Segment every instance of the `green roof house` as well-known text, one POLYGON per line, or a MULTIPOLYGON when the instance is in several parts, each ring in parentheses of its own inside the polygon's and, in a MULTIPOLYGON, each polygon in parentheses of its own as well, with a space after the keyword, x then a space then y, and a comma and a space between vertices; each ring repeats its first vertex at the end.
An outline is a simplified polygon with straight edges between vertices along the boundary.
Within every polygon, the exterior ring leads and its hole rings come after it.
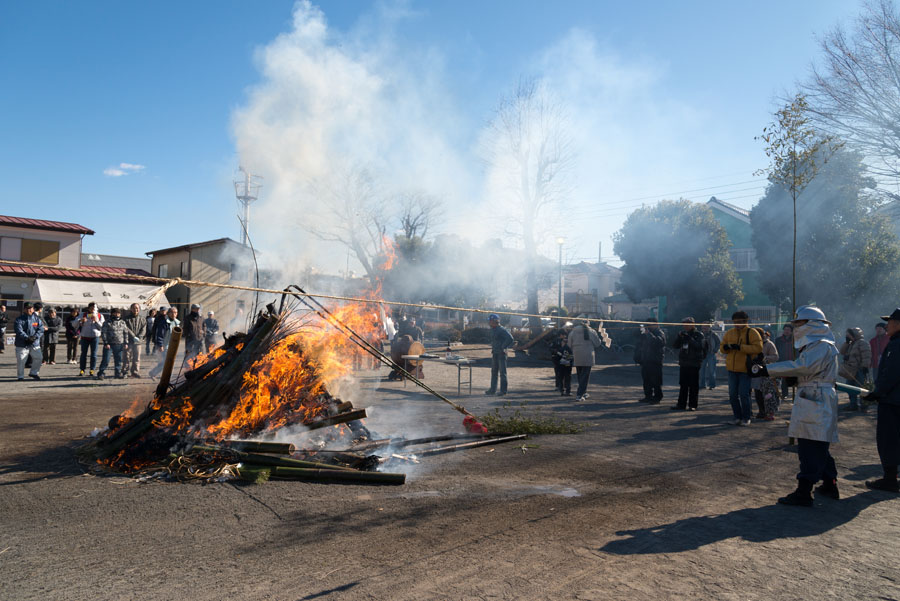
POLYGON ((779 317, 776 305, 760 290, 758 278, 759 269, 751 239, 752 234, 749 211, 720 200, 713 196, 706 204, 726 231, 732 246, 730 253, 733 264, 741 283, 744 296, 737 306, 727 308, 716 313, 716 320, 729 320, 732 313, 740 309, 748 313, 751 322, 777 323, 779 317))

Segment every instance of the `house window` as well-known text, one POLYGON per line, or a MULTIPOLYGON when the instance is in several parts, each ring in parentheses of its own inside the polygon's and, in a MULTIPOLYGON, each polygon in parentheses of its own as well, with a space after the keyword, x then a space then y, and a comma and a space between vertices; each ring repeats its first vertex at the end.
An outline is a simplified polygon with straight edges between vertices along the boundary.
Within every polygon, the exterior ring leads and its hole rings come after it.
POLYGON ((180 276, 178 277, 186 278, 189 276, 188 271, 187 263, 185 262, 181 262, 180 265, 180 276))
POLYGON ((758 271, 759 267, 756 258, 756 250, 751 248, 752 249, 732 249, 730 252, 730 256, 736 271, 758 271))
POLYGON ((53 264, 55 265, 59 263, 59 246, 61 244, 57 241, 22 239, 21 244, 21 260, 25 262, 53 264))
POLYGON ((158 277, 163 278, 169 277, 168 276, 168 265, 166 264, 162 264, 158 265, 158 277))

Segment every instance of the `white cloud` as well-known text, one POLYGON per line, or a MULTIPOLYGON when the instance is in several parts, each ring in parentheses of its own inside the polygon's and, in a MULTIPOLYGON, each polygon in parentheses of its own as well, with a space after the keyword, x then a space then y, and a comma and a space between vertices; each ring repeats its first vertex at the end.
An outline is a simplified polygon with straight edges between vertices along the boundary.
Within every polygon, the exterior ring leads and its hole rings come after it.
POLYGON ((145 170, 145 165, 126 163, 122 162, 117 167, 115 166, 104 169, 103 174, 108 177, 120 177, 145 170))

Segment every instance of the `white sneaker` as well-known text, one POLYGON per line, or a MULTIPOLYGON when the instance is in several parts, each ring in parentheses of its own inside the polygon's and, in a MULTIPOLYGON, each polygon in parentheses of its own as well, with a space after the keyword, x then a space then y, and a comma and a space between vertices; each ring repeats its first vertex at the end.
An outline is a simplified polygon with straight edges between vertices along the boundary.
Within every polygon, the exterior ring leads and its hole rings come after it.
POLYGON ((581 398, 583 399, 581 400, 585 400, 589 398, 589 393, 585 393, 581 398))
POLYGON ((747 426, 751 425, 751 420, 747 420, 745 421, 739 421, 739 425, 743 426, 747 426))
POLYGON ((731 424, 737 426, 741 425, 743 423, 741 419, 735 419, 733 420, 732 420, 731 424))

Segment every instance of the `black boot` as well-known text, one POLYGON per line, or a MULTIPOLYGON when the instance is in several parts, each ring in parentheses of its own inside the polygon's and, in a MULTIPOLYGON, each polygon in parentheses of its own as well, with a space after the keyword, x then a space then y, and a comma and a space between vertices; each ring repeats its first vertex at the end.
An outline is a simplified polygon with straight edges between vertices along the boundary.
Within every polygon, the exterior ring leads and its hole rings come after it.
POLYGON ((825 480, 820 486, 816 487, 815 492, 822 495, 826 496, 835 500, 840 500, 840 494, 836 482, 833 478, 832 480, 825 480))
POLYGON ((813 505, 813 499, 811 494, 813 485, 812 481, 798 478, 798 485, 796 490, 788 495, 778 499, 778 503, 788 505, 810 507, 813 505))

